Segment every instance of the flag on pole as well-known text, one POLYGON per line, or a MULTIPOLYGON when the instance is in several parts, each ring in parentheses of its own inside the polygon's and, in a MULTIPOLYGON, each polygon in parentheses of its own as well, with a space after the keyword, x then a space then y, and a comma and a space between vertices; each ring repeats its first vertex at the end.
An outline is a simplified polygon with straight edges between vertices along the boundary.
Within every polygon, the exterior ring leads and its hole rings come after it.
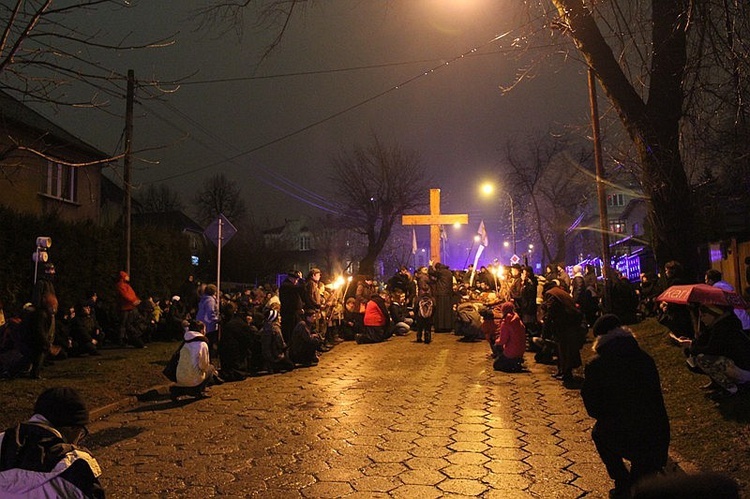
POLYGON ((415 230, 413 227, 412 232, 412 254, 415 255, 418 249, 417 240, 415 230))
POLYGON ((488 236, 485 227, 484 221, 482 220, 479 227, 478 232, 479 237, 480 235, 480 245, 486 247, 488 246, 488 236))

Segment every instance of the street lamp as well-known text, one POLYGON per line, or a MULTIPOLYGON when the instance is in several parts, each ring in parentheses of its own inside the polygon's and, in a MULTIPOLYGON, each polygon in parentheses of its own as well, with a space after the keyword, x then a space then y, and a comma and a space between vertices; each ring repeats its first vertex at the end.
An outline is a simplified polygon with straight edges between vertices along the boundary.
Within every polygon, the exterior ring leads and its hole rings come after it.
MULTIPOLYGON (((512 246, 513 254, 516 255, 516 229, 515 222, 514 205, 514 201, 512 196, 509 191, 504 191, 508 198, 510 202, 511 227, 512 239, 512 246)), ((491 195, 494 191, 494 184, 487 182, 481 185, 481 190, 484 195, 491 195)))

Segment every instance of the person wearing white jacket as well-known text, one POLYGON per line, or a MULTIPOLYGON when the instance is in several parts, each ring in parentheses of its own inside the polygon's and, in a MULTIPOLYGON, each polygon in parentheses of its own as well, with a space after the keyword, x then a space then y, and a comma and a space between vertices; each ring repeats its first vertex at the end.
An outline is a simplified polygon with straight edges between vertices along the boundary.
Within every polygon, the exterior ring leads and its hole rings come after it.
POLYGON ((215 367, 210 363, 208 341, 205 335, 205 325, 199 321, 192 321, 184 334, 184 342, 180 354, 176 375, 176 384, 170 387, 170 395, 172 400, 176 400, 180 395, 188 395, 198 398, 205 398, 209 396, 204 389, 211 384, 219 384, 223 382, 217 375, 215 367))

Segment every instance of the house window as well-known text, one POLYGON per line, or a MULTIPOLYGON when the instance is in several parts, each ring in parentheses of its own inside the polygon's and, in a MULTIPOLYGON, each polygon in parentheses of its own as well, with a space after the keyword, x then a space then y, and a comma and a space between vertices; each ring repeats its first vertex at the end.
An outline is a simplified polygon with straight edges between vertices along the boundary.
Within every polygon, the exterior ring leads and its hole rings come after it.
POLYGON ((299 247, 300 251, 306 251, 310 250, 310 236, 308 235, 301 235, 299 241, 299 247))
POLYGON ((620 193, 621 194, 611 194, 607 196, 607 203, 609 207, 620 207, 624 206, 624 194, 620 193))
POLYGON ((612 220, 614 221, 610 221, 610 228, 611 232, 619 234, 623 234, 626 233, 626 225, 627 225, 625 220, 612 220))
POLYGON ((77 188, 78 179, 76 168, 71 166, 52 162, 48 162, 47 168, 46 181, 44 188, 44 193, 52 197, 73 202, 77 202, 78 189, 77 188))

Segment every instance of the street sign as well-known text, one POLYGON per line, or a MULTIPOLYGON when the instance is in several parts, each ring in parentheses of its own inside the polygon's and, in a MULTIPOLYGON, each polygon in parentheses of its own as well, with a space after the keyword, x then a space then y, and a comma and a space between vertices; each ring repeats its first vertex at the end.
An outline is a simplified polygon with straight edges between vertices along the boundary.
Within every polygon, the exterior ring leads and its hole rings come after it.
POLYGON ((514 253, 510 259, 510 261, 511 265, 515 265, 520 263, 520 261, 521 261, 519 256, 515 254, 514 253))
POLYGON ((205 228, 203 234, 217 246, 219 246, 219 229, 221 225, 221 244, 224 245, 236 234, 237 230, 223 214, 219 214, 221 215, 205 228))

